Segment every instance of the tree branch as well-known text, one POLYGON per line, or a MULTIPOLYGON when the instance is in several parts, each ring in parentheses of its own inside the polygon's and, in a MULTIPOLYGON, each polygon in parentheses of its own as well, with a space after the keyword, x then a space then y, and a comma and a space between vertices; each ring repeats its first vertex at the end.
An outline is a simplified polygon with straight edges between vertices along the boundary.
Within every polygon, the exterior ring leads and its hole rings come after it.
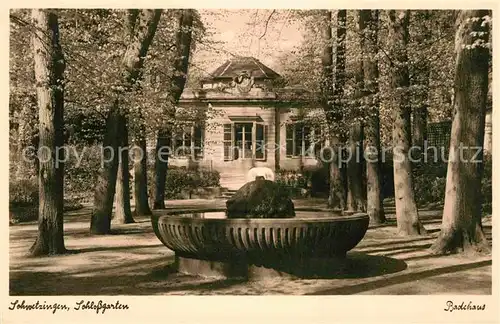
POLYGON ((268 27, 269 22, 271 18, 276 11, 274 8, 268 17, 265 24, 265 28, 264 32, 259 38, 259 40, 263 38, 266 35, 268 27))

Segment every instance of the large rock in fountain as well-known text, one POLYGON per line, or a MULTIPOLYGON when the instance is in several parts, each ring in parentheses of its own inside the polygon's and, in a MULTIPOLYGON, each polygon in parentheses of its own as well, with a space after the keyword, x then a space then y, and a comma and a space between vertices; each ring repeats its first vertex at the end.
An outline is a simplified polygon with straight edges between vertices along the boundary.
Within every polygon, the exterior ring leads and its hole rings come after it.
POLYGON ((290 218, 295 216, 294 205, 287 190, 273 181, 267 180, 262 177, 257 177, 254 181, 249 182, 240 188, 226 203, 226 214, 228 218, 290 218))

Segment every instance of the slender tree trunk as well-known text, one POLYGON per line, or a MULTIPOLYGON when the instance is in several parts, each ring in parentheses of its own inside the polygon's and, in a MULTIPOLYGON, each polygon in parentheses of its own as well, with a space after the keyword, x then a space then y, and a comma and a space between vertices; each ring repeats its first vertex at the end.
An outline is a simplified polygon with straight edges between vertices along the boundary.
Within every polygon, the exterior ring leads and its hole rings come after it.
MULTIPOLYGON (((337 17, 336 40, 335 80, 333 97, 334 106, 332 120, 333 118, 335 127, 342 128, 343 123, 344 103, 345 70, 346 60, 345 54, 346 48, 346 26, 347 22, 346 18, 347 14, 347 10, 337 10, 337 17)), ((341 164, 337 161, 336 161, 330 165, 330 189, 329 208, 338 208, 342 210, 346 208, 346 189, 342 176, 341 164)), ((340 140, 337 140, 337 143, 342 142, 342 136, 338 135, 340 140)), ((336 154, 340 159, 341 153, 340 151, 336 154)))
MULTIPOLYGON (((120 99, 121 93, 117 93, 115 102, 108 115, 106 125, 107 130, 104 138, 103 163, 103 167, 98 175, 94 199, 94 208, 91 219, 90 232, 94 234, 109 234, 111 230, 111 217, 113 201, 115 193, 118 167, 118 147, 120 142, 119 137, 121 130, 121 124, 124 117, 126 109, 120 109, 120 99)), ((152 10, 146 9, 138 11, 130 11, 135 20, 127 27, 134 31, 122 62, 123 74, 122 84, 126 92, 132 91, 134 86, 139 78, 146 54, 153 39, 161 14, 162 10, 152 10)))
MULTIPOLYGON (((355 62, 354 74, 355 84, 354 99, 350 105, 350 119, 349 134, 347 152, 347 186, 348 190, 347 201, 347 210, 352 212, 361 211, 366 211, 366 199, 365 182, 363 178, 363 153, 362 149, 363 141, 363 125, 361 125, 359 107, 361 107, 361 102, 365 94, 364 83, 364 77, 363 60, 361 59, 355 62)), ((363 37, 358 37, 357 47, 361 54, 363 49, 362 42, 364 41, 363 37)), ((357 23, 357 34, 362 33, 359 25, 357 23)))
POLYGON ((487 16, 491 17, 491 13, 487 10, 470 10, 461 12, 457 20, 458 27, 455 46, 457 53, 454 88, 455 92, 455 113, 452 126, 450 145, 450 153, 448 165, 444 211, 440 235, 431 248, 432 253, 440 254, 462 252, 470 252, 474 253, 489 251, 489 246, 483 231, 481 221, 481 209, 482 199, 480 187, 483 170, 482 157, 482 151, 484 136, 485 116, 488 86, 489 49, 480 45, 473 46, 480 41, 488 43, 489 24, 484 22, 483 17, 487 16), (476 158, 477 148, 481 149, 480 154, 476 158))
POLYGON ((366 166, 366 173, 367 211, 371 224, 380 224, 386 221, 383 205, 382 181, 380 157, 381 156, 379 119, 378 106, 370 117, 365 128, 365 146, 366 166))
POLYGON ((139 133, 135 141, 136 147, 140 152, 140 156, 136 151, 134 154, 134 191, 135 209, 134 213, 137 215, 151 215, 152 213, 149 206, 148 195, 148 186, 147 163, 147 153, 145 127, 141 119, 141 124, 139 127, 139 133))
POLYGON ((342 109, 344 105, 343 100, 344 100, 345 72, 346 59, 345 55, 346 47, 346 10, 338 10, 337 15, 337 24, 336 47, 335 77, 334 96, 334 103, 336 110, 338 114, 336 119, 341 119, 342 113, 343 113, 342 109))
POLYGON ((156 209, 165 209, 165 192, 166 178, 168 166, 168 162, 171 146, 171 132, 168 130, 158 131, 157 143, 155 153, 155 186, 153 208, 156 209))
MULTIPOLYGON (((422 151, 424 147, 424 143, 427 139, 428 98, 430 70, 430 61, 425 57, 415 62, 414 67, 415 72, 413 73, 412 84, 415 92, 415 96, 414 100, 415 104, 412 110, 413 117, 412 134, 413 146, 421 148, 418 150, 414 151, 414 158, 417 159, 422 155, 422 151)), ((425 42, 429 40, 431 36, 431 29, 423 29, 416 37, 416 42, 421 46, 426 46, 425 42)), ((425 22, 430 21, 430 14, 428 10, 416 11, 417 18, 425 22)))
POLYGON ((394 61, 392 66, 391 85, 395 96, 393 128, 393 139, 394 153, 393 158, 396 214, 398 231, 400 235, 417 235, 426 234, 426 230, 420 222, 414 195, 413 184, 412 166, 408 155, 411 142, 411 135, 410 112, 408 88, 409 84, 408 59, 406 51, 409 36, 408 32, 409 16, 409 10, 392 10, 389 12, 390 24, 390 37, 393 41, 392 52, 392 57, 394 61))
POLYGON ((184 89, 188 69, 191 45, 193 21, 193 10, 189 9, 180 10, 178 17, 178 29, 176 35, 176 56, 174 60, 174 74, 169 82, 173 86, 168 92, 166 115, 168 119, 164 128, 158 132, 157 145, 157 153, 155 159, 155 186, 154 209, 165 209, 165 185, 168 166, 168 155, 164 154, 163 163, 158 156, 158 150, 162 147, 170 147, 171 127, 175 119, 175 106, 178 102, 181 95, 184 89))
POLYGON ((332 21, 332 14, 330 10, 322 10, 322 33, 323 49, 321 59, 322 67, 321 92, 322 100, 321 104, 329 122, 334 120, 334 116, 333 95, 334 78, 333 69, 333 56, 332 21))
POLYGON ((367 115, 364 130, 364 136, 366 163, 366 183, 367 212, 370 218, 371 224, 378 224, 386 222, 383 206, 381 165, 380 164, 381 151, 380 138, 379 102, 379 88, 378 81, 379 75, 377 55, 378 51, 377 41, 378 39, 378 26, 379 14, 378 10, 360 10, 358 18, 359 29, 361 33, 362 39, 361 43, 363 60, 364 87, 365 91, 364 103, 367 107, 367 115))
POLYGON ((330 147, 333 152, 333 158, 329 165, 329 173, 330 183, 328 203, 328 207, 337 209, 344 210, 346 205, 345 194, 345 188, 342 178, 342 174, 340 166, 339 136, 336 131, 342 128, 341 124, 343 116, 342 104, 343 96, 343 89, 345 82, 345 46, 346 24, 346 10, 339 10, 337 13, 337 24, 336 53, 335 74, 333 71, 333 52, 332 21, 332 14, 330 10, 323 10, 322 32, 322 36, 324 43, 322 57, 322 81, 321 85, 322 99, 322 104, 327 120, 330 125, 330 147))
POLYGON ((63 221, 63 185, 64 167, 61 161, 64 161, 63 150, 64 140, 63 136, 64 84, 64 72, 65 66, 63 53, 59 40, 58 18, 56 14, 41 9, 32 9, 32 19, 36 29, 32 37, 35 65, 35 71, 37 98, 39 113, 39 147, 44 149, 39 150, 39 205, 38 234, 34 243, 30 249, 30 253, 34 256, 60 254, 65 253, 63 221))
POLYGON ((111 220, 113 205, 113 201, 116 187, 118 166, 118 141, 120 129, 120 122, 121 116, 119 112, 118 99, 116 99, 115 103, 108 113, 106 124, 106 132, 103 141, 103 147, 101 155, 101 169, 98 175, 94 195, 94 204, 91 218, 90 231, 93 234, 109 234, 111 230, 111 220))
POLYGON ((127 118, 124 116, 120 116, 120 123, 121 131, 119 136, 121 141, 118 153, 119 155, 116 190, 116 198, 115 215, 114 220, 118 223, 123 224, 134 223, 134 220, 132 216, 130 201, 130 183, 129 162, 128 127, 127 118))
MULTIPOLYGON (((329 165, 330 191, 329 189, 328 206, 329 208, 341 210, 341 211, 346 209, 345 184, 343 180, 342 170, 338 163, 340 156, 337 156, 329 165)), ((340 151, 337 149, 337 146, 334 146, 334 154, 339 155, 340 151)))
MULTIPOLYGON (((427 139, 427 128, 428 108, 427 99, 428 95, 425 91, 425 93, 420 93, 418 101, 420 102, 413 107, 412 111, 413 115, 413 131, 412 136, 413 142, 413 146, 421 148, 422 149, 416 152, 420 153, 424 146, 424 143, 427 139)), ((429 75, 427 72, 427 77, 429 75)))
POLYGON ((363 173, 363 165, 362 161, 363 153, 362 149, 363 139, 363 128, 359 122, 354 122, 350 129, 349 136, 347 171, 347 184, 348 188, 347 203, 347 210, 354 212, 362 212, 366 211, 366 192, 364 188, 363 173))

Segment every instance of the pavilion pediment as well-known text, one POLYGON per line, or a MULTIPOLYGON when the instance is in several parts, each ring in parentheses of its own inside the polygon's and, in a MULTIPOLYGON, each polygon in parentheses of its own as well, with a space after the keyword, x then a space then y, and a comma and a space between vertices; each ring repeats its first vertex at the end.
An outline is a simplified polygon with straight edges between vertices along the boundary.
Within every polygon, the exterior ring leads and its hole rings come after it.
POLYGON ((256 89, 252 89, 251 91, 245 93, 241 93, 237 91, 231 91, 227 89, 222 90, 215 88, 210 89, 185 89, 181 97, 181 101, 214 101, 212 100, 220 101, 263 100, 276 100, 276 93, 272 91, 264 91, 256 89))

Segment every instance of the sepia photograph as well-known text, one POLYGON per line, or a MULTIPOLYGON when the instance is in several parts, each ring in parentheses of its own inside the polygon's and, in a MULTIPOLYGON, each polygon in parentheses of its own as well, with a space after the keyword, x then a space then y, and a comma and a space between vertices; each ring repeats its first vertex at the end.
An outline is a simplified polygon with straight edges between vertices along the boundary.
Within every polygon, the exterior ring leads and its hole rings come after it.
POLYGON ((105 296, 302 295, 460 295, 464 298, 444 298, 437 307, 442 313, 481 312, 495 307, 471 296, 493 295, 492 264, 493 30, 491 9, 327 9, 75 8, 9 9, 9 94, 9 176, 8 276, 9 302, 3 307, 12 310, 46 310, 50 313, 86 309, 98 314, 129 309, 127 302, 105 296), (84 296, 75 303, 56 302, 27 296, 84 296))

